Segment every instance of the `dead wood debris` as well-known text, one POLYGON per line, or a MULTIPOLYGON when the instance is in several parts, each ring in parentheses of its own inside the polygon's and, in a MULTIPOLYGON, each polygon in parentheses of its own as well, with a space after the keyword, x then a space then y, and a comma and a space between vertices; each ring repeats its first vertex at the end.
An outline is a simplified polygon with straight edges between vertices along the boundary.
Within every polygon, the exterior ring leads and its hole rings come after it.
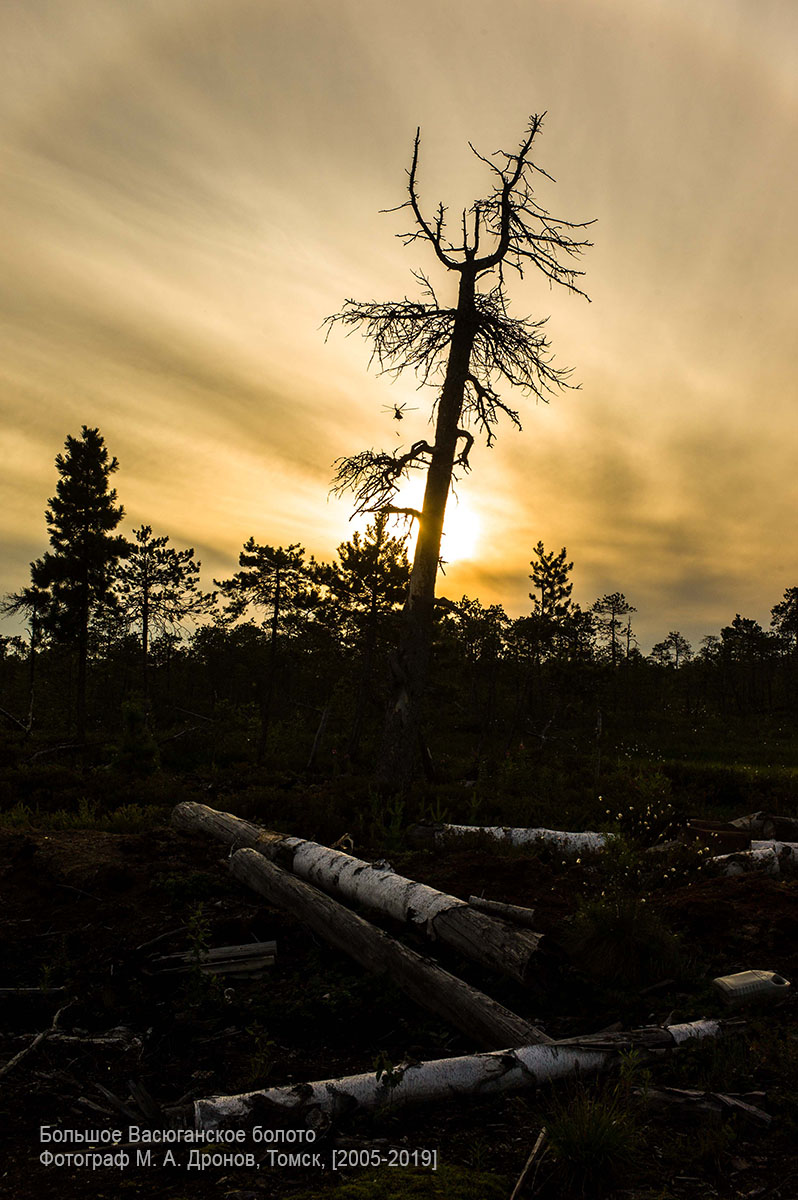
POLYGON ((72 1000, 67 1004, 61 1007, 56 1013, 49 1028, 38 1033, 30 1044, 19 1052, 0 1069, 0 1077, 4 1077, 45 1039, 57 1031, 60 1019, 64 1012, 77 1001, 72 1000))
POLYGON ((548 1135, 545 1125, 541 1130, 536 1140, 520 1175, 510 1196, 510 1200, 516 1200, 522 1193, 531 1174, 534 1170, 530 1183, 533 1188, 541 1162, 547 1153, 548 1145, 548 1135))

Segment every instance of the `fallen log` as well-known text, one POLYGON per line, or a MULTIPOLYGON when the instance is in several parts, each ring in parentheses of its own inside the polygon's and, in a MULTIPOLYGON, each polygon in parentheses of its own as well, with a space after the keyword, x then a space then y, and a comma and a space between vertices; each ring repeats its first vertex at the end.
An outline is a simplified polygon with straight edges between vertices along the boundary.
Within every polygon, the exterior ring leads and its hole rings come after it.
POLYGON ((302 840, 271 831, 228 813, 219 811, 195 802, 183 802, 174 808, 171 815, 171 824, 175 827, 189 833, 205 833, 237 849, 247 847, 254 848, 268 857, 285 865, 281 858, 287 858, 289 863, 294 849, 301 844, 302 840))
POLYGON ((273 965, 275 961, 276 941, 268 941, 212 948, 197 954, 191 951, 156 957, 152 962, 152 969, 158 974, 181 974, 198 970, 207 974, 229 974, 246 975, 260 973, 267 966, 273 965))
POLYGON ((763 839, 774 840, 782 840, 787 842, 798 841, 798 818, 783 817, 761 812, 757 812, 733 820, 729 824, 733 827, 757 834, 763 839))
POLYGON ((752 873, 778 876, 795 868, 796 855, 788 843, 773 842, 753 842, 750 850, 713 857, 708 860, 721 874, 729 876, 739 876, 752 873))
POLYGON ((531 1044, 551 1041, 543 1032, 425 957, 410 949, 344 906, 266 859, 251 848, 238 850, 231 858, 230 867, 232 874, 271 902, 287 909, 338 949, 349 955, 372 973, 386 973, 418 1004, 442 1017, 482 1046, 494 1047, 518 1041, 531 1044))
POLYGON ((602 851, 614 834, 591 831, 574 832, 536 828, 521 828, 490 826, 473 826, 444 823, 432 826, 413 826, 412 837, 417 844, 430 845, 441 845, 451 840, 483 838, 517 848, 539 845, 549 846, 567 857, 575 858, 584 853, 602 851))
MULTIPOLYGON (((413 839, 418 844, 439 845, 451 840, 482 837, 518 848, 536 844, 549 845, 568 858, 577 858, 584 853, 602 851, 616 835, 592 831, 576 832, 531 828, 472 826, 441 824, 433 826, 414 826, 413 839)), ((734 876, 750 873, 761 873, 773 875, 798 871, 798 842, 780 841, 771 838, 760 840, 750 840, 750 848, 711 857, 708 861, 714 864, 722 874, 734 876)), ((719 836, 720 822, 703 830, 692 824, 686 833, 687 837, 707 835, 707 840, 719 836)), ((678 842, 648 848, 650 852, 665 851, 678 842)), ((748 835, 740 832, 741 826, 735 829, 733 834, 748 842, 748 835)), ((739 821, 757 821, 764 814, 754 814, 739 821)), ((774 822, 775 818, 765 818, 759 828, 767 828, 767 822, 774 822)))
POLYGON ((172 813, 172 823, 183 831, 208 833, 234 847, 249 847, 313 885, 405 923, 410 922, 432 939, 439 939, 473 960, 522 982, 528 981, 541 939, 540 934, 520 929, 514 930, 469 906, 465 901, 318 843, 265 830, 227 813, 219 812, 196 803, 188 802, 177 806, 172 813))
POLYGON ((509 921, 514 924, 531 929, 535 929, 535 909, 511 904, 471 895, 468 902, 470 906, 493 916, 497 916, 509 921))
POLYGON ((792 842, 773 840, 752 840, 751 845, 752 852, 761 850, 772 849, 778 858, 779 864, 779 872, 786 875, 795 874, 798 870, 798 842, 792 842))
POLYGON ((750 849, 751 843, 751 831, 724 822, 691 818, 681 834, 680 840, 686 843, 697 841, 703 845, 712 849, 715 854, 738 852, 750 849))
POLYGON ((358 1111, 391 1110, 415 1103, 450 1101, 457 1096, 481 1097, 508 1091, 535 1088, 540 1084, 581 1073, 607 1070, 621 1062, 621 1052, 637 1048, 644 1058, 672 1050, 696 1040, 718 1037, 722 1030, 721 1022, 704 1020, 662 1028, 644 1029, 620 1035, 604 1035, 594 1039, 502 1050, 411 1065, 393 1071, 390 1079, 378 1078, 375 1072, 255 1091, 237 1095, 206 1098, 194 1102, 195 1127, 205 1131, 244 1125, 255 1120, 262 1123, 272 1114, 282 1114, 311 1125, 317 1122, 320 1113, 331 1119, 358 1111))
POLYGON ((21 1061, 29 1054, 44 1040, 58 1031, 59 1021, 63 1013, 76 1002, 72 1000, 57 1011, 53 1018, 49 1028, 36 1034, 30 1044, 21 1050, 10 1060, 0 1068, 0 1077, 5 1076, 21 1061))
POLYGON ((141 1040, 130 1030, 124 1027, 118 1027, 103 1034, 66 1034, 48 1031, 43 1035, 34 1035, 30 1033, 6 1035, 11 1041, 35 1040, 45 1035, 49 1044, 76 1045, 89 1045, 97 1047, 117 1046, 130 1047, 141 1046, 141 1040))
POLYGON ((23 987, 6 987, 0 988, 0 996, 43 996, 63 993, 67 990, 65 986, 47 987, 49 986, 40 986, 34 987, 27 986, 23 987))
MULTIPOLYGON (((772 1116, 742 1096, 736 1094, 667 1087, 657 1088, 633 1088, 633 1093, 649 1106, 672 1113, 677 1109, 688 1123, 693 1123, 697 1115, 704 1115, 718 1119, 731 1112, 737 1113, 754 1121, 761 1125, 768 1126, 772 1123, 772 1116)), ((757 1098, 762 1097, 762 1093, 755 1093, 757 1098)))

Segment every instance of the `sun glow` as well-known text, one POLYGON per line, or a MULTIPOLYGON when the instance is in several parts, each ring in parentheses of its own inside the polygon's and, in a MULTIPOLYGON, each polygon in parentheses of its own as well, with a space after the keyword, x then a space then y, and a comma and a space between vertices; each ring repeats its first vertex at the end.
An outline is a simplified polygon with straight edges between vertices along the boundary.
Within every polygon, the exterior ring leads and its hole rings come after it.
POLYGON ((473 559, 477 550, 481 531, 481 521, 471 506, 466 502, 450 497, 446 511, 441 549, 441 556, 445 562, 451 563, 473 559))

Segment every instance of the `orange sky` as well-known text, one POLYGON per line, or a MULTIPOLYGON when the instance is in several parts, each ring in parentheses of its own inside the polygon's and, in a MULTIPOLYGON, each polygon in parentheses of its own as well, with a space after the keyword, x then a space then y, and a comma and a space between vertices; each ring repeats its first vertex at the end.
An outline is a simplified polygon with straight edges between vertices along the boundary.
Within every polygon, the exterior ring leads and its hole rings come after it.
POLYGON ((513 616, 525 610, 531 549, 539 539, 574 558, 574 596, 587 606, 605 591, 622 590, 638 610, 636 625, 643 650, 676 627, 696 641, 742 612, 767 624, 771 607, 798 578, 795 384, 798 236, 798 5, 789 0, 499 0, 489 7, 466 0, 304 0, 296 5, 263 0, 30 0, 0 8, 0 329, 0 413, 6 465, 0 480, 1 592, 24 585, 30 560, 47 548, 43 511, 55 485, 54 456, 83 423, 99 426, 121 466, 115 481, 131 528, 144 522, 199 552, 205 581, 233 571, 244 540, 302 544, 327 559, 350 532, 347 503, 326 498, 335 457, 424 435, 431 394, 366 373, 368 349, 358 336, 324 338, 318 326, 348 298, 385 299, 413 293, 412 269, 424 268, 447 293, 424 246, 401 247, 405 214, 379 215, 402 200, 414 128, 422 125, 421 195, 430 210, 441 199, 456 211, 490 186, 467 141, 486 152, 516 145, 530 112, 548 111, 536 158, 558 183, 541 180, 539 199, 550 211, 574 220, 597 219, 583 264, 591 305, 530 276, 508 286, 516 315, 550 316, 549 333, 557 358, 582 386, 542 407, 505 395, 522 412, 524 431, 502 428, 494 449, 477 448, 461 492, 465 514, 477 514, 476 538, 451 532, 468 558, 452 562, 438 591, 504 603, 513 616), (399 427, 382 407, 395 402, 419 408, 399 427))

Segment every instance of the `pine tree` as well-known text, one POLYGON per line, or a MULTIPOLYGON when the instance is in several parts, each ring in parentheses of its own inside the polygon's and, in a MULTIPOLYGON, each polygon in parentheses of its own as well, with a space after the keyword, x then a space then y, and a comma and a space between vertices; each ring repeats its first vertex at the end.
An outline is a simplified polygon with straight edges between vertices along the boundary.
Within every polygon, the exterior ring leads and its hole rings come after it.
POLYGON ((623 627, 619 618, 623 616, 628 617, 625 633, 627 644, 627 658, 632 639, 631 626, 631 614, 636 612, 636 608, 628 603, 624 594, 617 592, 605 595, 593 604, 591 611, 597 619, 598 631, 609 645, 610 660, 613 670, 617 666, 620 642, 619 635, 623 627))
POLYGON ((792 652, 798 651, 798 588, 792 587, 785 590, 783 599, 771 609, 771 626, 775 632, 792 652))
POLYGON ((175 629, 187 617, 209 612, 216 596, 202 592, 199 586, 200 564, 195 561, 193 548, 178 550, 169 545, 169 536, 153 537, 151 525, 143 525, 134 531, 135 542, 129 543, 129 555, 119 569, 115 589, 121 611, 129 624, 137 627, 140 634, 142 673, 145 696, 148 691, 148 668, 150 643, 153 637, 175 629))
POLYGON ((352 619, 361 646, 360 667, 355 703, 355 711, 349 742, 349 753, 352 758, 357 758, 371 687, 380 627, 389 613, 393 612, 405 600, 410 570, 406 549, 406 537, 399 538, 388 533, 388 514, 378 513, 368 526, 363 537, 356 531, 351 540, 338 546, 338 563, 317 567, 317 577, 342 604, 352 619))
POLYGON ((83 425, 80 438, 68 436, 65 442, 65 453, 57 455, 55 462, 59 476, 55 496, 50 499, 46 518, 52 550, 31 565, 33 586, 49 592, 47 623, 56 638, 74 645, 77 659, 76 722, 78 742, 83 744, 86 732, 86 687, 89 621, 93 607, 109 597, 116 562, 127 553, 126 538, 112 534, 124 515, 124 507, 116 505, 117 491, 109 487, 110 476, 118 469, 118 460, 110 456, 100 430, 83 425))
POLYGON ((268 669, 259 689, 259 700, 261 729, 257 754, 258 762, 262 762, 265 755, 274 697, 278 649, 278 636, 281 624, 296 606, 301 594, 306 590, 309 577, 309 569, 304 560, 305 550, 300 544, 293 544, 285 548, 257 544, 251 536, 244 546, 239 557, 240 570, 228 580, 213 580, 220 589, 226 605, 226 614, 229 619, 236 620, 243 616, 249 606, 271 611, 268 669))
POLYGON ((29 636, 27 658, 28 662, 28 714, 25 722, 12 718, 14 722, 22 728, 26 737, 32 732, 34 718, 34 701, 37 653, 42 637, 49 604, 49 596, 48 592, 32 583, 18 592, 7 595, 0 604, 0 614, 7 616, 19 616, 24 615, 27 619, 29 636))
POLYGON ((569 580, 569 575, 573 567, 573 562, 566 562, 567 555, 565 546, 556 554, 552 551, 546 553, 542 539, 534 548, 533 552, 536 557, 530 563, 532 570, 529 578, 540 591, 539 599, 534 593, 528 594, 534 603, 535 612, 556 622, 565 616, 570 608, 573 585, 569 580))

